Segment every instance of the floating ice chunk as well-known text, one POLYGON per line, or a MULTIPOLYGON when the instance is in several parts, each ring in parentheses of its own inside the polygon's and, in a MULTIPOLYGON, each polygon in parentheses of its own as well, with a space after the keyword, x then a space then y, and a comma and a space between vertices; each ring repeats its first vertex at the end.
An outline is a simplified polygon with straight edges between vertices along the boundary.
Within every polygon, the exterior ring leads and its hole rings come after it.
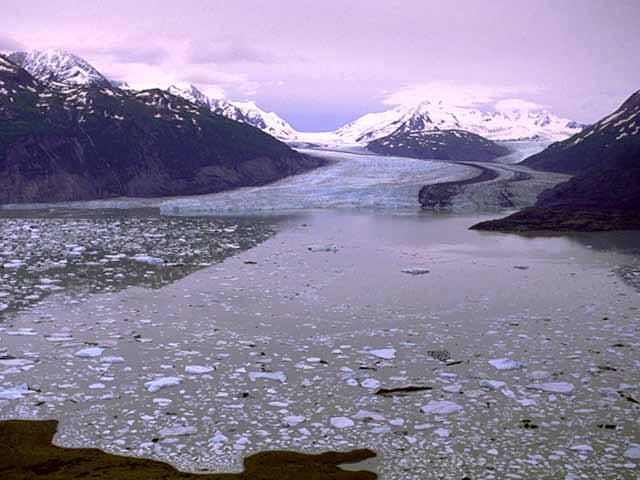
POLYGON ((104 363, 116 364, 117 363, 124 363, 125 359, 123 357, 117 356, 106 356, 101 359, 101 362, 104 363))
POLYGON ((134 262, 144 263, 152 265, 163 265, 167 263, 164 259, 147 255, 145 255, 140 254, 132 257, 131 256, 131 260, 136 261, 134 262))
POLYGON ((359 410, 354 417, 355 419, 360 420, 365 420, 382 421, 386 420, 384 416, 378 413, 364 410, 359 410))
POLYGON ((591 452, 594 450, 593 449, 590 445, 586 444, 578 444, 580 445, 575 445, 570 447, 570 450, 574 451, 583 452, 591 452))
POLYGON ((190 365, 185 367, 185 372, 189 374, 204 374, 209 373, 215 370, 215 368, 211 366, 204 366, 190 365))
POLYGON ((293 427, 305 421, 307 419, 303 416, 289 415, 291 416, 285 416, 283 420, 285 425, 290 426, 288 427, 293 427))
POLYGON ((512 359, 506 358, 501 358, 497 359, 492 359, 487 362, 498 370, 511 370, 515 369, 524 368, 525 364, 521 362, 512 359))
POLYGON ((249 372, 249 377, 252 382, 254 382, 258 379, 262 378, 263 379, 267 379, 274 380, 285 383, 287 378, 283 371, 279 371, 277 372, 249 372))
POLYGON ((450 436, 450 431, 447 429, 443 428, 439 428, 435 430, 434 429, 434 434, 442 438, 446 438, 450 436))
POLYGON ((444 391, 450 393, 460 393, 462 390, 462 385, 460 384, 452 384, 442 387, 443 392, 444 391))
POLYGON ((104 351, 104 349, 99 347, 90 347, 78 351, 74 353, 75 356, 81 358, 93 358, 101 356, 104 351))
POLYGON ((330 420, 330 424, 335 428, 343 429, 344 428, 348 428, 353 426, 356 424, 350 418, 346 417, 332 417, 330 420))
POLYGON ((94 390, 98 389, 102 389, 106 388, 104 384, 102 383, 96 383, 89 385, 89 387, 87 388, 94 390))
POLYGON ((214 435, 209 441, 210 443, 218 445, 225 443, 228 441, 228 437, 223 434, 219 431, 217 431, 214 435))
POLYGON ((392 348, 385 348, 383 349, 378 349, 370 350, 369 353, 374 356, 382 359, 389 360, 395 358, 396 354, 396 350, 392 348))
POLYGON ((19 260, 10 260, 12 261, 3 264, 4 269, 18 269, 23 266, 23 262, 19 260))
POLYGON ((425 268, 415 267, 413 268, 406 268, 401 270, 403 274, 404 273, 412 275, 422 275, 430 273, 430 270, 425 268))
POLYGON ((634 459, 640 459, 640 447, 631 447, 624 452, 624 457, 634 459))
POLYGON ((560 394, 569 395, 573 393, 574 387, 572 384, 564 382, 543 382, 545 383, 531 384, 526 387, 532 390, 538 390, 551 393, 556 393, 560 394))
POLYGON ((5 388, 0 387, 0 400, 14 400, 23 398, 23 396, 29 394, 29 390, 26 384, 19 384, 18 386, 5 388))
POLYGON ((361 386, 368 389, 377 389, 381 386, 381 382, 373 378, 367 378, 360 383, 361 386))
POLYGON ((497 456, 498 454, 498 450, 496 449, 488 449, 486 453, 493 456, 497 456))
POLYGON ((454 402, 449 401, 445 400, 431 400, 425 406, 421 407, 421 412, 427 414, 441 415, 445 415, 460 412, 463 408, 462 406, 454 402))
POLYGON ((0 311, 4 311, 4 310, 8 309, 9 305, 5 303, 0 302, 0 311))
POLYGON ((49 342, 64 342, 73 340, 73 338, 71 334, 67 332, 55 332, 57 333, 53 333, 50 335, 45 337, 45 340, 49 342))
POLYGON ((39 334, 31 328, 19 328, 16 330, 7 332, 7 335, 14 336, 34 336, 39 334))
POLYGON ((174 427, 168 427, 161 430, 160 429, 159 436, 161 438, 180 436, 184 436, 196 434, 198 430, 195 426, 176 426, 174 427))
POLYGON ((33 364, 34 362, 30 360, 17 358, 8 359, 1 359, 0 362, 0 366, 15 367, 21 367, 33 364))
POLYGON ((152 393, 159 391, 161 389, 169 387, 176 386, 182 383, 182 379, 178 377, 163 377, 144 383, 145 388, 152 393))
POLYGON ((491 390, 496 390, 502 388, 506 386, 506 382, 497 380, 493 380, 483 379, 479 381, 479 385, 482 387, 487 388, 491 390))
POLYGON ((328 244, 326 245, 311 245, 307 247, 310 252, 331 252, 336 253, 338 250, 337 246, 333 244, 328 244))
POLYGON ((529 377, 532 379, 537 381, 544 380, 550 377, 551 373, 547 371, 541 370, 536 370, 529 373, 529 377))

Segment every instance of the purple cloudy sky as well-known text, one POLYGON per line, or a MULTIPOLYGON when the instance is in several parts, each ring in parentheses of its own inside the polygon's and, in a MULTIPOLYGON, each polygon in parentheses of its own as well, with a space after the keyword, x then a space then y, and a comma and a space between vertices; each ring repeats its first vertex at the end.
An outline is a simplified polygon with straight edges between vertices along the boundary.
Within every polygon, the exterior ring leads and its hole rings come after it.
POLYGON ((558 114, 582 121, 593 121, 612 110, 640 86, 640 0, 438 0, 368 1, 326 0, 229 0, 133 1, 53 0, 2 0, 2 27, 0 31, 0 50, 64 48, 84 57, 106 75, 142 86, 189 82, 212 94, 222 94, 237 100, 252 99, 265 109, 276 111, 300 130, 333 129, 364 113, 419 99, 444 99, 458 104, 493 105, 496 101, 517 98, 549 107, 558 114))

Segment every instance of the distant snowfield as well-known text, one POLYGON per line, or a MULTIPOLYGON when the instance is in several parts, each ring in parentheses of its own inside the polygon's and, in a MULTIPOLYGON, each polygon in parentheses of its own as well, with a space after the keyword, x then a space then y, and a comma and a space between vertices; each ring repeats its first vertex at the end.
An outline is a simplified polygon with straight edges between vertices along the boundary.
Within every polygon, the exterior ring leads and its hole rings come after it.
MULTIPOLYGON (((418 192, 424 185, 465 179, 477 175, 477 171, 466 166, 453 163, 396 157, 385 157, 367 153, 361 149, 359 154, 355 148, 349 152, 299 149, 303 153, 323 157, 332 162, 330 165, 297 176, 289 177, 265 186, 244 188, 213 194, 167 200, 160 204, 161 213, 171 215, 279 211, 307 209, 347 208, 355 209, 419 209, 418 192)), ((515 152, 500 159, 501 163, 515 163, 544 148, 547 144, 543 142, 509 142, 515 152)))

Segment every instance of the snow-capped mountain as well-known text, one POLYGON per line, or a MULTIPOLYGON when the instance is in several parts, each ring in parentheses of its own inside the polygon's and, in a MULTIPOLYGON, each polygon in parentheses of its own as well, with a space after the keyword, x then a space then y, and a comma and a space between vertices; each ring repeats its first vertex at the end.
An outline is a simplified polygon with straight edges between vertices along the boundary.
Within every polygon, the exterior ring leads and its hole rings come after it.
POLYGON ((49 83, 56 82, 71 84, 110 87, 110 83, 103 75, 85 60, 69 52, 59 49, 53 49, 44 51, 17 52, 11 53, 8 57, 11 61, 25 69, 38 80, 49 83))
POLYGON ((400 106, 383 112, 367 114, 333 132, 344 143, 364 144, 389 135, 399 128, 419 132, 437 130, 464 130, 495 141, 501 141, 527 139, 562 140, 582 130, 584 125, 561 118, 545 110, 538 111, 522 109, 518 110, 486 112, 473 108, 452 106, 439 102, 424 101, 414 106, 400 106))
POLYGON ((193 85, 172 85, 166 90, 171 94, 179 96, 188 100, 197 105, 206 107, 218 114, 239 122, 246 123, 260 129, 273 136, 282 140, 294 140, 298 134, 290 125, 276 114, 272 112, 267 112, 261 109, 253 101, 239 102, 231 101, 224 98, 212 98, 206 95, 193 85))

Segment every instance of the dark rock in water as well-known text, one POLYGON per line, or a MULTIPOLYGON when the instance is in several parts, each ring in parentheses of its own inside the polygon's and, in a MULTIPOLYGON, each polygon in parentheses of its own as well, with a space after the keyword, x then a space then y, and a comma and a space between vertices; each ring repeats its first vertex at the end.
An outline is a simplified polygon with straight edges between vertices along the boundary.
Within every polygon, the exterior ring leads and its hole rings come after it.
POLYGON ((374 394, 387 397, 389 396, 402 395, 409 393, 432 390, 432 387, 428 386, 420 386, 408 385, 410 386, 405 386, 393 388, 382 388, 378 389, 374 394))
POLYGON ((489 161, 509 153, 507 148, 483 137, 463 130, 412 130, 408 125, 403 125, 389 135, 370 142, 367 147, 370 151, 384 155, 393 155, 424 159, 430 159, 464 161, 489 161))
POLYGON ((33 421, 9 420, 0 422, 0 442, 5 452, 0 457, 0 477, 9 480, 26 480, 36 478, 51 480, 67 480, 73 478, 86 478, 110 480, 171 480, 175 479, 190 480, 296 480, 300 479, 317 480, 373 480, 377 478, 377 474, 366 471, 343 471, 338 465, 359 462, 376 456, 374 452, 364 449, 347 452, 329 452, 315 455, 281 451, 262 452, 251 455, 244 460, 244 472, 237 474, 194 474, 181 472, 168 464, 148 459, 112 455, 97 449, 81 448, 63 448, 51 444, 57 425, 57 421, 33 421))
POLYGON ((447 362, 451 357, 451 353, 446 350, 430 350, 426 353, 431 357, 442 362, 447 362))
POLYGON ((477 183, 489 182, 498 178, 499 174, 496 170, 473 164, 462 163, 478 172, 478 174, 470 178, 464 180, 444 182, 427 185, 421 188, 418 199, 422 209, 427 210, 436 210, 445 209, 449 207, 453 198, 457 195, 462 192, 465 186, 477 183))
POLYGON ((578 173, 572 179, 540 194, 535 205, 503 219, 485 222, 475 225, 471 229, 484 230, 521 232, 541 230, 556 231, 603 231, 640 229, 640 92, 636 92, 619 110, 606 117, 587 129, 565 141, 553 144, 544 151, 527 159, 523 163, 532 167, 561 172, 578 173))
POLYGON ((210 193, 237 187, 263 184, 322 165, 324 161, 295 152, 286 145, 256 128, 230 120, 178 97, 157 89, 138 92, 129 92, 108 86, 77 86, 45 84, 37 80, 23 69, 0 55, 0 80, 4 83, 0 99, 0 203, 50 202, 86 200, 122 196, 145 197, 210 193))

